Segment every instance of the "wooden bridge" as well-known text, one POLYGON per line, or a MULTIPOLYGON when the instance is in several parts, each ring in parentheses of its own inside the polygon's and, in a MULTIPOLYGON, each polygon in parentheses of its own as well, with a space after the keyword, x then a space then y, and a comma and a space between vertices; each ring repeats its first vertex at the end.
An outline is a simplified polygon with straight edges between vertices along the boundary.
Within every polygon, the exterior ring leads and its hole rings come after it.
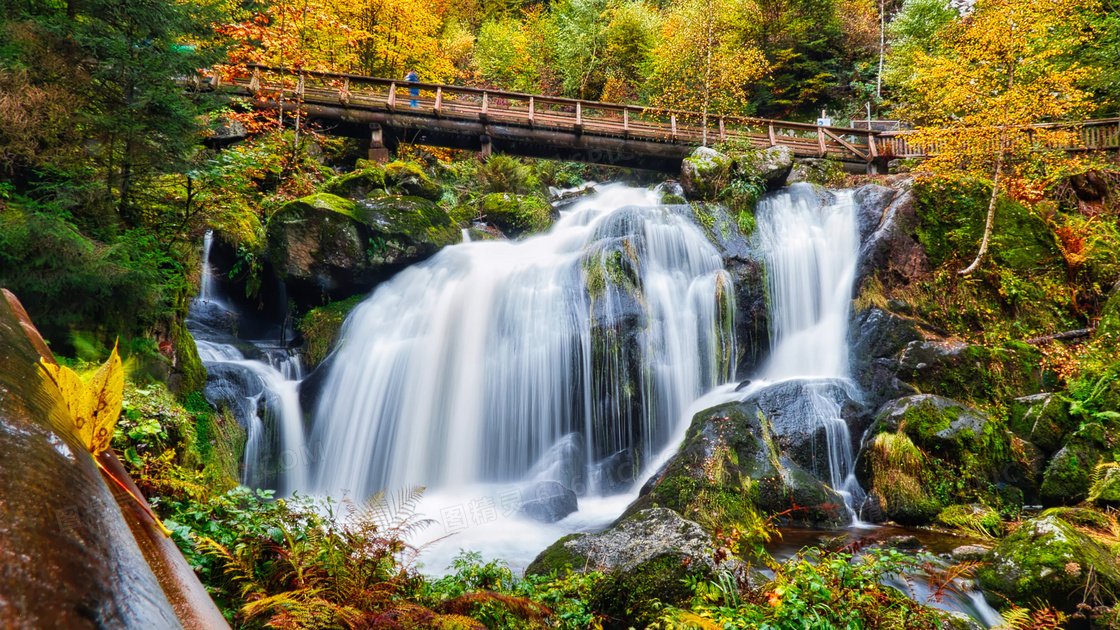
MULTIPOLYGON (((552 97, 466 87, 252 65, 233 80, 214 79, 213 86, 248 98, 256 108, 284 110, 323 123, 332 133, 370 141, 370 157, 381 157, 401 142, 479 151, 486 155, 493 151, 529 157, 576 161, 677 173, 681 162, 696 146, 733 140, 758 148, 786 146, 799 158, 827 158, 853 164, 883 167, 889 159, 925 156, 929 151, 910 142, 907 132, 889 132, 734 116, 709 116, 706 127, 700 113, 552 97)), ((1120 119, 1078 123, 1080 144, 1068 150, 1120 149, 1120 119)))

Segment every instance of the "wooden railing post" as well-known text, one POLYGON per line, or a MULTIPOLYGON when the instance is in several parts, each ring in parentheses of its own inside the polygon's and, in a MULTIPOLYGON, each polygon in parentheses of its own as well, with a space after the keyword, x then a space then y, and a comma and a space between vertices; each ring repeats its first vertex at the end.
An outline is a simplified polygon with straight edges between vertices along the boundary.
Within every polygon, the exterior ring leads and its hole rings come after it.
POLYGON ((482 104, 481 111, 479 115, 480 122, 486 123, 488 114, 489 94, 488 92, 484 92, 482 98, 482 104))
POLYGON ((434 113, 437 118, 441 117, 442 101, 442 86, 437 88, 434 107, 434 113))
POLYGON ((252 95, 258 94, 260 90, 260 68, 254 68, 252 76, 249 83, 249 90, 252 95))
POLYGON ((629 137, 629 109, 624 107, 623 112, 623 133, 624 137, 629 137))
POLYGON ((671 136, 674 141, 677 139, 677 123, 676 114, 672 112, 671 117, 671 136))
POLYGON ((726 140, 725 121, 723 116, 719 116, 719 128, 720 138, 721 142, 726 140))
POLYGON ((582 103, 578 102, 576 104, 576 119, 575 123, 574 128, 576 134, 582 134, 583 129, 582 114, 582 103))
POLYGON ((777 144, 775 136, 774 126, 772 122, 768 124, 768 128, 769 142, 771 147, 773 147, 777 144))
POLYGON ((342 85, 339 92, 339 97, 338 99, 340 103, 348 105, 350 98, 350 77, 344 77, 342 85))
POLYGON ((529 126, 532 128, 534 125, 535 100, 533 96, 530 95, 528 105, 528 118, 529 126))
POLYGON ((396 82, 391 83, 387 100, 387 108, 391 111, 395 111, 396 103, 396 82))
POLYGON ((823 127, 817 126, 817 135, 819 150, 819 157, 824 157, 827 152, 824 136, 825 137, 824 131, 823 127))

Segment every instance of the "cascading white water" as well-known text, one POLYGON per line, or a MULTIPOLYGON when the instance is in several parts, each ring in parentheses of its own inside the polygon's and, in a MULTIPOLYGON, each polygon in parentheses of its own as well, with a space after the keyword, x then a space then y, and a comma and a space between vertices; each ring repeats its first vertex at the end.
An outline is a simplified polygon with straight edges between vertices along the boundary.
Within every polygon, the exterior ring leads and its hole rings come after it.
MULTIPOLYGON (((851 398, 858 398, 858 390, 850 380, 847 339, 851 294, 860 245, 855 217, 856 207, 851 191, 828 192, 806 184, 795 184, 783 192, 762 198, 756 212, 757 230, 756 241, 766 257, 773 353, 764 370, 764 377, 773 381, 795 378, 838 379, 844 383, 851 398)), ((841 416, 839 402, 827 394, 823 386, 809 388, 814 419, 825 429, 831 487, 841 495, 853 514, 865 496, 854 476, 854 458, 848 425, 841 416)))
MULTIPOLYGON (((425 263, 408 268, 381 286, 348 317, 316 412, 312 440, 325 455, 310 480, 313 491, 362 497, 381 489, 417 485, 440 488, 523 479, 546 453, 571 453, 564 436, 582 433, 582 466, 630 448, 640 461, 664 445, 683 410, 698 396, 729 377, 733 363, 733 292, 719 254, 691 222, 658 205, 659 194, 614 184, 573 205, 547 234, 513 242, 486 241, 450 246, 425 263)), ((564 480, 594 491, 598 479, 578 469, 564 480)), ((538 466, 536 472, 557 468, 550 462, 538 466)))
POLYGON ((298 354, 276 349, 272 340, 254 344, 260 348, 264 361, 250 360, 236 346, 226 342, 235 340, 222 324, 236 318, 236 309, 223 298, 214 283, 211 259, 213 236, 208 230, 204 237, 199 293, 192 305, 188 325, 195 338, 200 360, 212 372, 207 391, 213 388, 220 392, 224 400, 241 397, 243 404, 237 407, 245 411, 237 418, 247 431, 241 482, 252 487, 275 486, 282 495, 307 486, 306 476, 311 455, 306 443, 297 388, 302 376, 298 354), (223 376, 215 378, 214 371, 220 371, 223 376))

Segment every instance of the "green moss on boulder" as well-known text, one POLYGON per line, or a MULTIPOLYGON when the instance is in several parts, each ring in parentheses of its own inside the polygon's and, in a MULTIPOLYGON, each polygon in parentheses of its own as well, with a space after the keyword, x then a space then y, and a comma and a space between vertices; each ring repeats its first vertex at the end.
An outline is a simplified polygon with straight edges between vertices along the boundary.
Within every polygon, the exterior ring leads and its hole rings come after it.
POLYGON ((375 163, 367 163, 363 168, 337 177, 328 182, 324 187, 324 192, 338 196, 353 199, 361 199, 375 191, 384 192, 386 181, 384 168, 375 163))
POLYGON ((1010 399, 1040 392, 1042 384, 1041 365, 1042 353, 1037 347, 1017 342, 1008 342, 996 347, 949 342, 915 341, 907 345, 900 357, 899 378, 923 393, 935 394, 976 404, 995 402, 1004 403, 1010 399))
POLYGON ((1100 507, 1120 507, 1120 465, 1114 462, 1098 465, 1094 472, 1094 481, 1090 489, 1089 500, 1100 507))
POLYGON ((299 320, 298 328, 304 339, 302 356, 309 369, 313 369, 325 359, 337 341, 339 330, 348 313, 364 299, 364 295, 356 295, 341 301, 332 303, 312 309, 299 320))
POLYGON ((1040 492, 1041 499, 1045 505, 1069 505, 1078 503, 1088 498, 1092 481, 1093 470, 1107 457, 1104 426, 1098 423, 1089 423, 1084 425, 1071 435, 1065 446, 1055 453, 1046 468, 1040 492))
POLYGON ((553 219, 551 206, 544 200, 535 196, 506 193, 493 193, 482 197, 481 207, 482 213, 486 220, 505 233, 512 236, 543 232, 551 226, 553 219))
POLYGON ((357 202, 327 193, 320 193, 289 202, 272 216, 267 225, 268 251, 271 262, 279 277, 286 282, 290 297, 305 308, 322 304, 324 299, 336 301, 368 292, 370 287, 405 266, 426 259, 444 246, 461 241, 461 232, 446 213, 429 200, 416 197, 389 196, 357 202))
POLYGON ((1068 519, 1069 513, 1049 509, 1038 517, 1025 522, 999 543, 990 556, 991 563, 978 570, 977 578, 982 587, 1007 598, 1017 604, 1028 605, 1036 601, 1043 601, 1061 608, 1072 608, 1073 603, 1080 600, 1087 573, 1092 571, 1105 601, 1115 601, 1116 594, 1120 593, 1120 565, 1115 554, 1103 544, 1075 526, 1068 519))
POLYGON ((1059 449, 1068 433, 1076 427, 1076 423, 1069 414, 1069 404, 1056 394, 1045 393, 1017 398, 1013 402, 1009 419, 1009 428, 1023 439, 1030 442, 1049 455, 1059 449))
POLYGON ((438 202, 442 195, 442 189, 440 185, 430 180, 421 167, 414 163, 397 161, 387 164, 384 168, 384 175, 385 185, 392 194, 418 197, 438 202))
POLYGON ((199 391, 205 386, 207 378, 207 372, 201 361, 192 335, 183 323, 176 320, 171 323, 171 339, 175 354, 174 374, 169 381, 170 388, 177 394, 183 395, 199 391))

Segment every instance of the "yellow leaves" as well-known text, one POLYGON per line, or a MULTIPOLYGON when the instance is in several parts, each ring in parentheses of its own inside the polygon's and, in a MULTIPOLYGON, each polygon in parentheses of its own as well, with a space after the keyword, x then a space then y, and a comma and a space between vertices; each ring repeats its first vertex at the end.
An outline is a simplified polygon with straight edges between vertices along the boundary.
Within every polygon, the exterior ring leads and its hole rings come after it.
POLYGON ((124 367, 115 344, 110 357, 93 375, 87 384, 73 369, 41 360, 40 364, 47 376, 60 392, 82 441, 95 460, 99 469, 149 515, 155 525, 168 537, 171 533, 141 498, 134 494, 129 486, 103 465, 96 457, 109 449, 114 429, 122 408, 124 383, 124 367))
POLYGON ((41 363, 48 376, 60 391, 80 436, 87 449, 95 456, 107 450, 122 406, 124 381, 124 369, 115 345, 111 356, 93 376, 88 384, 83 382, 80 376, 70 368, 45 362, 41 363))

